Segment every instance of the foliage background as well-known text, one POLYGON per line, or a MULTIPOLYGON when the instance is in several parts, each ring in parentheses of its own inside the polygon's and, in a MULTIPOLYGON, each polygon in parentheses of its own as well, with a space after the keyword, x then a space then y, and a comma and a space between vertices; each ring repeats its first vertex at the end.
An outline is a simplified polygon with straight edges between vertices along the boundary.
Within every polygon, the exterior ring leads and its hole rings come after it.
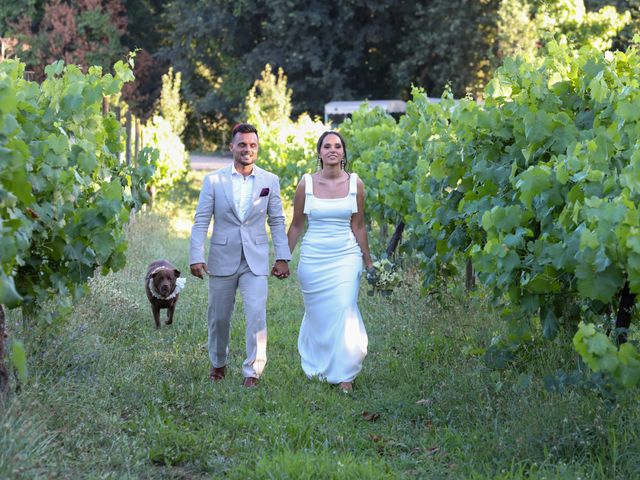
POLYGON ((39 77, 49 59, 62 54, 67 61, 108 66, 128 51, 139 50, 135 85, 127 86, 124 97, 135 114, 144 120, 151 117, 160 94, 162 75, 171 67, 182 75, 181 93, 186 100, 188 117, 183 136, 188 149, 211 150, 227 145, 229 125, 246 118, 243 108, 246 94, 267 64, 285 70, 292 93, 292 114, 322 115, 324 104, 332 100, 395 98, 410 99, 412 85, 424 88, 432 97, 439 97, 449 84, 454 97, 480 96, 492 72, 506 55, 520 52, 533 56, 550 36, 563 34, 576 43, 596 40, 625 49, 638 29, 639 0, 438 0, 325 1, 289 0, 227 2, 223 0, 53 0, 46 1, 20 0, 0 7, 0 38, 20 40, 17 45, 6 39, 7 55, 19 55, 39 77))
MULTIPOLYGON (((260 387, 247 392, 241 385, 241 365, 244 354, 244 326, 242 310, 237 308, 232 323, 231 361, 226 380, 213 386, 207 378, 206 283, 190 276, 179 300, 173 325, 156 332, 142 282, 147 264, 159 256, 173 259, 178 268, 187 272, 189 231, 201 180, 201 173, 172 192, 170 201, 159 197, 155 211, 141 217, 128 231, 127 266, 117 274, 92 278, 90 295, 77 303, 59 335, 44 337, 39 330, 18 330, 34 353, 29 378, 20 395, 10 398, 0 417, 0 478, 108 478, 271 479, 275 478, 382 479, 464 478, 485 479, 624 479, 637 477, 640 421, 636 391, 623 392, 614 403, 597 390, 559 382, 546 384, 545 374, 576 366, 576 356, 565 337, 551 343, 534 342, 517 351, 509 369, 495 369, 486 364, 481 352, 494 336, 504 333, 505 327, 482 294, 470 298, 456 283, 442 295, 421 296, 415 272, 407 268, 404 281, 389 297, 367 296, 364 279, 358 301, 369 336, 369 352, 352 396, 344 396, 332 386, 307 379, 300 368, 295 342, 304 308, 295 273, 296 257, 292 262, 292 275, 286 282, 270 278, 268 363, 260 387)), ((9 323, 21 323, 12 312, 9 323)))
MULTIPOLYGON (((23 335, 32 364, 24 395, 13 397, 0 422, 0 476, 142 476, 157 466, 159 476, 271 477, 300 474, 340 478, 432 477, 511 478, 633 478, 638 473, 637 392, 612 389, 612 378, 627 387, 640 382, 640 357, 631 343, 617 350, 597 327, 581 325, 571 350, 570 329, 558 328, 576 318, 554 310, 555 274, 521 245, 524 238, 535 237, 566 201, 545 212, 542 204, 568 183, 562 162, 591 171, 571 171, 573 185, 598 193, 598 183, 627 169, 628 183, 637 191, 637 145, 637 56, 615 56, 635 88, 625 90, 602 54, 558 64, 558 77, 571 73, 566 91, 533 68, 551 45, 627 48, 638 28, 638 1, 527 0, 333 1, 223 1, 19 0, 0 7, 2 56, 23 58, 39 82, 51 58, 108 67, 117 59, 138 48, 137 81, 122 95, 132 112, 147 121, 146 133, 164 153, 157 181, 187 189, 184 195, 123 230, 128 213, 122 214, 117 240, 130 239, 132 251, 117 250, 118 276, 93 278, 88 298, 74 304, 55 334, 46 321, 33 324, 13 310, 8 319, 11 334, 23 335), (328 100, 411 97, 407 114, 399 122, 379 112, 358 113, 343 127, 353 154, 352 168, 365 178, 372 225, 383 229, 404 220, 408 226, 405 247, 415 249, 396 294, 384 302, 377 296, 362 301, 371 338, 371 352, 353 398, 336 397, 329 386, 308 381, 298 372, 294 340, 302 308, 298 289, 275 281, 269 314, 277 319, 270 337, 274 348, 272 381, 267 377, 258 391, 240 393, 239 381, 213 389, 206 378, 205 325, 201 322, 207 289, 200 283, 182 297, 183 320, 159 333, 148 328, 139 274, 157 255, 173 258, 187 272, 185 250, 197 188, 181 182, 186 150, 178 140, 182 135, 189 148, 214 149, 225 143, 231 122, 248 119, 260 127, 263 165, 283 177, 283 194, 290 197, 300 174, 314 169, 315 138, 324 126, 314 118, 328 100), (488 299, 503 301, 508 288, 513 306, 526 296, 538 298, 527 311, 525 339, 507 351, 495 348, 514 337, 488 299), (549 126, 549 116, 588 137, 604 134, 571 162, 549 146, 568 141, 549 126), (482 289, 470 299, 458 287, 460 259, 472 255, 490 292, 482 289), (421 291, 418 270, 439 255, 440 273, 452 283, 446 288, 421 291), (600 146, 609 144, 613 137, 622 166, 610 165, 600 146), (543 292, 530 291, 534 277, 542 279, 543 292), (510 215, 522 205, 536 214, 510 215), (543 271, 520 268, 527 260, 543 271), (433 104, 427 95, 443 98, 433 104), (516 53, 524 58, 504 61, 516 53)), ((604 207, 589 225, 587 216, 601 205, 594 199, 588 211, 577 205, 575 220, 566 216, 554 225, 584 220, 565 240, 586 260, 587 291, 578 307, 599 307, 589 318, 602 315, 601 303, 614 301, 619 282, 598 290, 597 269, 614 260, 637 288, 638 241, 622 232, 619 252, 605 250, 615 220, 604 207), (624 265, 624 247, 632 253, 633 265, 624 265)), ((637 234, 636 202, 621 192, 622 207, 634 211, 629 223, 637 234)), ((10 84, 3 77, 1 111, 11 105, 10 84)), ((570 264, 560 279, 571 286, 578 275, 570 264)), ((57 135, 44 142, 66 159, 57 135)), ((5 115, 1 134, 7 137, 16 129, 5 115)), ((545 252, 544 262, 563 261, 563 256, 545 252)), ((12 260, 3 267, 3 278, 17 269, 12 260)), ((88 246, 101 246, 94 232, 85 239, 88 246)), ((4 194, 2 208, 13 209, 14 199, 4 194)), ((75 84, 82 75, 77 67, 68 67, 75 84)), ((236 320, 234 338, 242 338, 242 322, 236 320)), ((241 358, 241 344, 235 343, 234 359, 241 358)), ((114 140, 119 126, 109 117, 114 140)), ((570 59, 576 50, 556 51, 570 59)), ((91 108, 98 115, 100 95, 91 108)), ((606 187, 621 190, 613 180, 606 187)), ((73 203, 63 205, 75 215, 73 203)))

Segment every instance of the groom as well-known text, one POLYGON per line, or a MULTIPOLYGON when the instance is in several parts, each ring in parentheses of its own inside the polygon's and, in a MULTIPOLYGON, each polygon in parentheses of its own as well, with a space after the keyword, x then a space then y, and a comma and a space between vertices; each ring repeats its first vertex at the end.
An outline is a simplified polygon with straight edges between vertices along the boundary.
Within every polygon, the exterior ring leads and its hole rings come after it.
POLYGON ((255 166, 259 144, 257 129, 249 124, 239 124, 233 128, 230 148, 233 155, 233 165, 209 174, 204 178, 192 229, 190 247, 190 268, 193 275, 203 279, 206 273, 209 277, 208 325, 208 350, 212 366, 209 377, 214 382, 222 381, 225 376, 229 350, 230 322, 235 302, 236 290, 240 289, 246 321, 246 358, 243 363, 244 387, 255 387, 266 363, 266 344, 267 338, 266 313, 269 243, 264 221, 269 224, 276 258, 272 273, 279 278, 286 278, 289 274, 288 262, 291 257, 285 231, 285 221, 281 202, 278 176, 255 166), (214 221, 208 260, 205 264, 204 250, 207 233, 212 217, 214 221))

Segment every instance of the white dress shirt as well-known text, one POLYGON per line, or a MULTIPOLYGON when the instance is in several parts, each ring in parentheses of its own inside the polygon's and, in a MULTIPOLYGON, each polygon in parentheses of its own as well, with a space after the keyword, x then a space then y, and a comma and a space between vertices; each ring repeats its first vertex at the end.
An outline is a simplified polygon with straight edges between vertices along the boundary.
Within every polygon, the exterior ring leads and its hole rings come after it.
POLYGON ((245 219, 251 203, 255 179, 255 170, 252 170, 251 174, 246 177, 239 173, 233 165, 232 168, 232 185, 234 205, 241 221, 245 219))

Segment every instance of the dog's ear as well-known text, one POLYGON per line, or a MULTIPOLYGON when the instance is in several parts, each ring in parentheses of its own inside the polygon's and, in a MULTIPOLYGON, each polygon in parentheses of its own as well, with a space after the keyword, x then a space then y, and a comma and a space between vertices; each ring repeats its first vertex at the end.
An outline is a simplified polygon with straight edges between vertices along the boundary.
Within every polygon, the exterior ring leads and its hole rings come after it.
POLYGON ((180 277, 180 271, 176 269, 174 269, 175 276, 176 278, 180 277))

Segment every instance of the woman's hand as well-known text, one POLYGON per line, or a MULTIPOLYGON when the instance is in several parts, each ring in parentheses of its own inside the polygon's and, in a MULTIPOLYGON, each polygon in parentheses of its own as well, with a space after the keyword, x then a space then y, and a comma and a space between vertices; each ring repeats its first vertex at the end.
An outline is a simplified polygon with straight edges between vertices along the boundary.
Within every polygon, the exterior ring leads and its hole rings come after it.
POLYGON ((290 273, 287 261, 283 260, 276 260, 272 268, 271 273, 273 275, 280 279, 284 279, 289 277, 290 273))
POLYGON ((378 278, 376 269, 371 265, 367 267, 366 268, 366 278, 367 282, 371 285, 373 285, 377 282, 378 278))

